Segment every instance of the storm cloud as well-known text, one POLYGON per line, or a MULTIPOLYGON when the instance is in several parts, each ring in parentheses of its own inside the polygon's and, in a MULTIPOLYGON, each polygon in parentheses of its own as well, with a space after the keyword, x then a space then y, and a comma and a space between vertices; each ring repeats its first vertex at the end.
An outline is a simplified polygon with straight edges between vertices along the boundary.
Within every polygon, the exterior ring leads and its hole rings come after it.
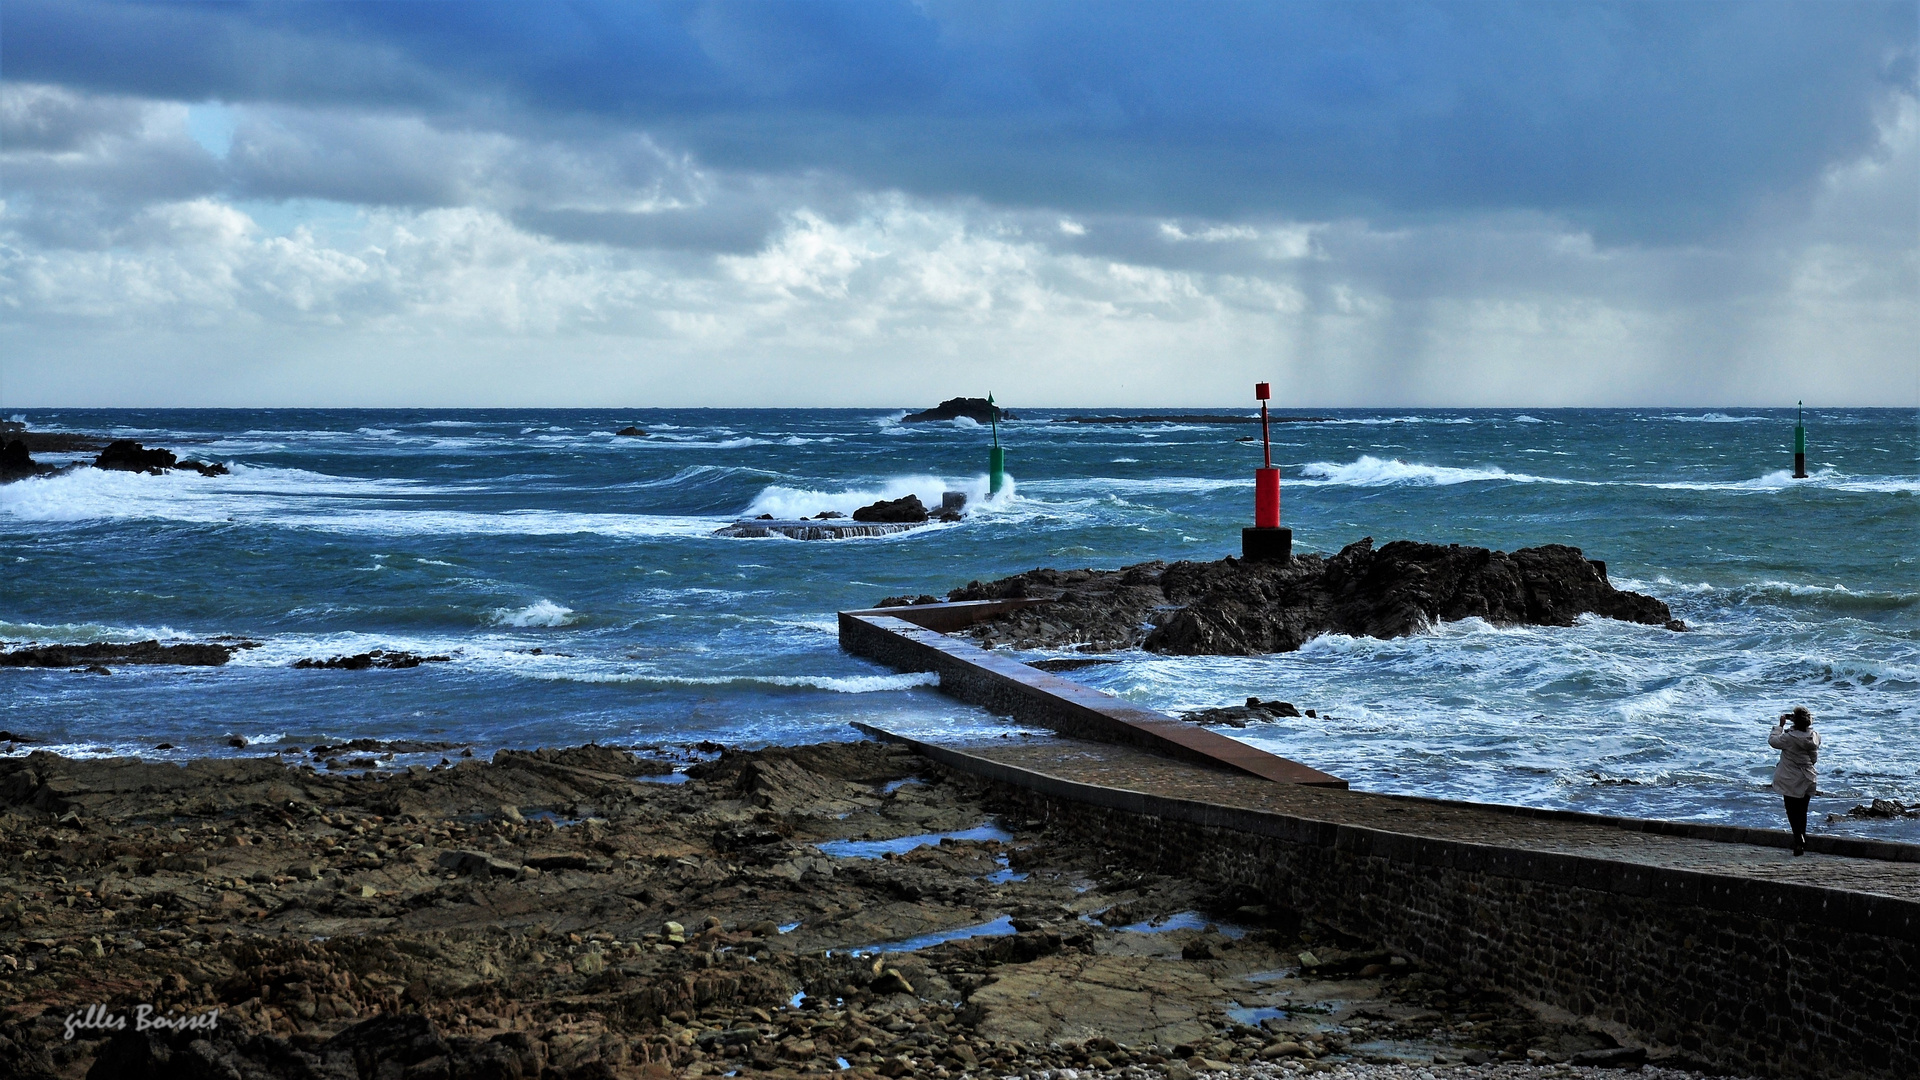
POLYGON ((1032 402, 1205 404, 1244 397, 1243 382, 1271 374, 1304 403, 1728 403, 1830 395, 1846 403, 1919 404, 1911 342, 1920 338, 1920 179, 1914 3, 1724 4, 1267 4, 1235 3, 75 4, 14 0, 0 42, 0 300, 8 312, 0 397, 11 403, 738 402, 714 377, 736 376, 780 402, 892 405, 1002 377, 1032 402), (147 377, 157 370, 222 372, 218 387, 147 377), (382 350, 411 358, 396 374, 382 350))

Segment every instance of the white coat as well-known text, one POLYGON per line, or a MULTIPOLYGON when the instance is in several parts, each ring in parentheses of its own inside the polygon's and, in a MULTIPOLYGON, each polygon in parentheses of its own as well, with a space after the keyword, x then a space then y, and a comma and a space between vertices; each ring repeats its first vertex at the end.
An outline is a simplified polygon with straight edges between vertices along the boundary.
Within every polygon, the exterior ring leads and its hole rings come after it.
POLYGON ((1769 745, 1781 751, 1780 759, 1773 776, 1772 788, 1785 797, 1802 798, 1813 796, 1816 788, 1816 766, 1821 740, 1820 734, 1810 729, 1802 730, 1789 727, 1783 722, 1775 726, 1768 738, 1769 745))

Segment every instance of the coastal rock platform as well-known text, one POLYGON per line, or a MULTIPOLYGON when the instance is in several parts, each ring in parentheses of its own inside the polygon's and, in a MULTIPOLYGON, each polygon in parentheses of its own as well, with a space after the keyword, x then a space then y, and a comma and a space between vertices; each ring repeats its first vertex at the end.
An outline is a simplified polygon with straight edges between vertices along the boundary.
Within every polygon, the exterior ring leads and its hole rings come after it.
POLYGON ((1055 602, 1044 609, 1017 610, 968 630, 978 640, 1024 648, 1074 648, 1089 652, 1133 648, 1176 655, 1249 655, 1291 651, 1326 632, 1388 639, 1414 633, 1436 623, 1479 617, 1495 625, 1572 626, 1581 616, 1594 615, 1678 630, 1686 629, 1661 600, 1612 587, 1603 563, 1586 558, 1580 549, 1558 544, 1502 552, 1476 547, 1395 541, 1376 549, 1368 536, 1329 556, 1305 553, 1284 562, 1148 562, 1114 570, 1036 570, 989 582, 975 581, 948 592, 952 602, 1044 597, 1055 602))
POLYGON ((900 747, 871 741, 737 752, 713 746, 548 749, 404 769, 326 772, 258 758, 172 763, 32 754, 0 760, 0 1076, 34 1078, 100 1076, 656 1078, 681 1075, 998 1076, 1069 1068, 1125 1080, 1269 1065, 1491 1059, 1513 1045, 1562 1061, 1618 1048, 1612 1035, 1576 1019, 1539 1017, 1509 995, 1237 890, 1132 865, 1095 838, 1030 811, 1006 789, 900 747), (170 1034, 81 1026, 66 1039, 68 1017, 128 1015, 141 1004, 180 1018, 219 1010, 217 1029, 170 1034))

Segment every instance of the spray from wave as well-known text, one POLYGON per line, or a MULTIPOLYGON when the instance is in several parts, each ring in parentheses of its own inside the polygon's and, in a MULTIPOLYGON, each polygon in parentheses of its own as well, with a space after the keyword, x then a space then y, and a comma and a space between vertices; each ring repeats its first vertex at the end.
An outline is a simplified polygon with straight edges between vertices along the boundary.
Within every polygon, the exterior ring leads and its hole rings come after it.
POLYGON ((518 609, 502 608, 494 610, 490 620, 494 625, 523 628, 540 627, 559 627, 578 621, 573 610, 543 598, 532 604, 518 609))
POLYGON ((957 481, 929 475, 892 477, 873 487, 858 487, 832 491, 777 485, 764 488, 742 513, 743 518, 771 514, 775 519, 790 520, 814 517, 821 513, 831 511, 850 516, 854 511, 877 501, 899 499, 914 494, 926 508, 938 509, 945 491, 959 491, 966 494, 969 511, 1007 501, 1013 497, 1011 484, 990 502, 987 494, 988 480, 984 475, 957 481))
POLYGON ((1508 472, 1497 467, 1465 468, 1432 465, 1364 455, 1350 463, 1313 462, 1301 467, 1304 475, 1330 485, 1363 487, 1418 486, 1446 486, 1464 483, 1498 481, 1522 483, 1572 483, 1564 480, 1508 472))

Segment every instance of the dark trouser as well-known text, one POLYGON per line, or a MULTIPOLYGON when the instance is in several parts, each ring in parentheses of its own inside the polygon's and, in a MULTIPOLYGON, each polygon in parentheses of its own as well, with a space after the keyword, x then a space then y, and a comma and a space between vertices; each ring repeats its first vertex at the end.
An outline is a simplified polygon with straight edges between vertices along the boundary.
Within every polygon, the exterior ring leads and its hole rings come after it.
POLYGON ((1792 831, 1797 840, 1805 840, 1810 796, 1797 797, 1785 796, 1784 801, 1786 811, 1792 831))

